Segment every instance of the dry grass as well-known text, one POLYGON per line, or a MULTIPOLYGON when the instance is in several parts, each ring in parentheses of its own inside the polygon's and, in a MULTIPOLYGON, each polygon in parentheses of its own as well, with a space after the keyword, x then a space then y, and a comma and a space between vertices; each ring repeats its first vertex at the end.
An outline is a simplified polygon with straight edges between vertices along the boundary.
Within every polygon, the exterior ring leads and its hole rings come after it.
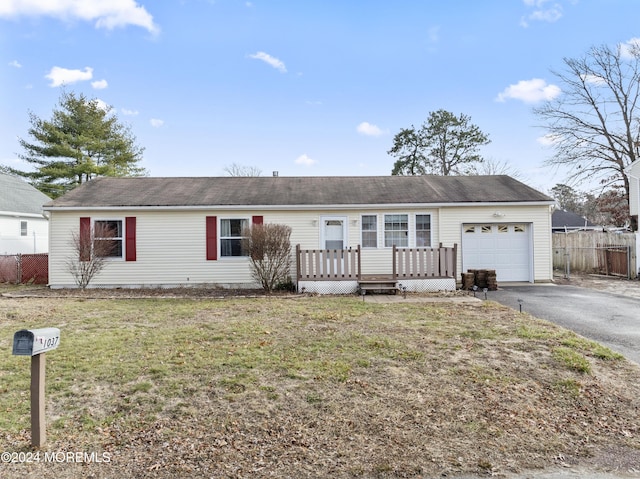
POLYGON ((48 443, 41 453, 67 451, 108 452, 110 463, 76 464, 60 463, 0 464, 1 477, 157 477, 436 477, 466 473, 492 475, 564 463, 594 464, 607 468, 639 469, 640 427, 637 421, 640 404, 640 372, 637 367, 600 346, 557 327, 489 302, 480 307, 443 304, 369 304, 355 298, 279 298, 229 299, 0 299, 0 412, 0 451, 29 452, 29 358, 10 356, 10 343, 13 332, 24 327, 56 326, 63 330, 59 349, 48 354, 47 375, 48 443), (597 463, 602 451, 616 451, 616 463, 597 463))

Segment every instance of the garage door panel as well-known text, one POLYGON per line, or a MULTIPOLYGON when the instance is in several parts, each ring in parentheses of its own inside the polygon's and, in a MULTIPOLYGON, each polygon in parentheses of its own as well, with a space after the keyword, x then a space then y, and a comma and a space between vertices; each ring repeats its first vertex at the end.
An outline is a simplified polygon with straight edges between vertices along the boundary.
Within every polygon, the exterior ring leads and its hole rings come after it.
POLYGON ((487 224, 483 225, 463 225, 462 245, 463 269, 495 269, 498 281, 531 281, 532 255, 530 225, 520 224, 487 224))

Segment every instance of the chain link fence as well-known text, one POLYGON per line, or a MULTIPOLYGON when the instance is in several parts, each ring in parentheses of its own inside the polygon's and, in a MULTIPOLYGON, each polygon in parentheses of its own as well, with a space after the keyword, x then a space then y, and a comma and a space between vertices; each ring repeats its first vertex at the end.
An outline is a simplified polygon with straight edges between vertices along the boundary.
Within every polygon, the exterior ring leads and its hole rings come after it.
POLYGON ((17 254, 15 255, 0 255, 0 282, 19 284, 48 284, 48 254, 17 254))

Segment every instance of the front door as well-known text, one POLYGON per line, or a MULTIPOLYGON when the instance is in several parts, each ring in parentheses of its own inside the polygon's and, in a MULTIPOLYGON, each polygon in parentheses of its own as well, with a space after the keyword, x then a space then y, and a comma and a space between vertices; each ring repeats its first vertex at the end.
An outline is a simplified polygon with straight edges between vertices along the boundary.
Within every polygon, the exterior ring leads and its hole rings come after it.
POLYGON ((342 217, 322 217, 322 247, 325 249, 332 250, 336 249, 341 250, 346 247, 346 218, 342 217))

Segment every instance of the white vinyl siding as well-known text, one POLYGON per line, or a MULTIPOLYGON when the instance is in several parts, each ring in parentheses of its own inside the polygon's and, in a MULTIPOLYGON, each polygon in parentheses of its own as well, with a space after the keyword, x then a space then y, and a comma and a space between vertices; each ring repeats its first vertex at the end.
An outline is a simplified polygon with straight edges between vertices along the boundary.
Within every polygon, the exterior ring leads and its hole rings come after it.
MULTIPOLYGON (((225 258, 220 256, 217 261, 206 261, 206 216, 217 216, 219 221, 224 218, 250 218, 255 215, 262 215, 264 223, 288 224, 291 228, 291 274, 295 275, 295 247, 298 243, 304 249, 318 249, 321 245, 321 217, 345 217, 346 221, 347 248, 362 245, 362 217, 368 215, 377 216, 377 248, 362 248, 362 274, 390 273, 392 262, 390 250, 384 247, 383 215, 408 215, 409 247, 416 247, 416 218, 421 221, 420 215, 429 215, 431 246, 437 246, 441 241, 444 246, 461 245, 462 225, 468 223, 496 223, 495 208, 480 206, 462 207, 387 209, 376 207, 347 210, 334 209, 306 211, 266 210, 241 209, 235 210, 135 210, 131 209, 90 211, 51 211, 50 252, 50 284, 54 287, 75 287, 75 282, 68 271, 67 260, 75 255, 72 244, 72 232, 79 232, 79 217, 106 218, 136 217, 136 261, 111 261, 90 285, 97 286, 215 285, 257 287, 250 273, 249 259, 245 257, 225 258)), ((532 242, 535 258, 533 266, 535 281, 547 281, 552 278, 551 255, 551 217, 549 206, 499 206, 505 223, 521 222, 531 224, 532 242)), ((461 271, 462 254, 458 254, 458 271, 461 271)), ((222 232, 218 227, 218 242, 222 232)))
MULTIPOLYGON (((510 224, 520 223, 530 225, 532 256, 533 280, 537 282, 544 282, 551 281, 553 277, 552 264, 551 223, 551 207, 547 205, 528 206, 524 205, 501 205, 494 207, 488 206, 466 207, 445 207, 440 209, 438 242, 448 245, 455 243, 461 248, 462 243, 463 225, 471 223, 488 225, 501 223, 510 224)), ((462 260, 463 252, 458 253, 458 263, 457 268, 459 272, 464 272, 462 260)))
POLYGON ((0 211, 0 255, 46 253, 48 250, 48 222, 44 217, 30 216, 17 216, 13 213, 5 215, 0 211))

